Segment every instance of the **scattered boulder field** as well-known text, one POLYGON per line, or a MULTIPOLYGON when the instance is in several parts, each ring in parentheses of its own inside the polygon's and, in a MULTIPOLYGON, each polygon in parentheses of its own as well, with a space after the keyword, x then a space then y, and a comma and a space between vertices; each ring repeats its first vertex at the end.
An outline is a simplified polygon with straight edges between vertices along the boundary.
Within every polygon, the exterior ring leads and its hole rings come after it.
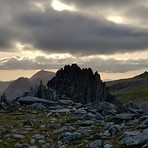
POLYGON ((140 147, 146 148, 148 144, 148 108, 140 107, 134 104, 123 105, 122 108, 117 105, 106 102, 98 102, 86 104, 77 103, 69 102, 62 100, 62 102, 54 102, 53 100, 54 105, 48 104, 48 106, 41 103, 34 103, 30 105, 21 106, 18 104, 6 106, 0 110, 0 147, 3 148, 68 148, 125 148, 125 147, 142 148, 140 147))

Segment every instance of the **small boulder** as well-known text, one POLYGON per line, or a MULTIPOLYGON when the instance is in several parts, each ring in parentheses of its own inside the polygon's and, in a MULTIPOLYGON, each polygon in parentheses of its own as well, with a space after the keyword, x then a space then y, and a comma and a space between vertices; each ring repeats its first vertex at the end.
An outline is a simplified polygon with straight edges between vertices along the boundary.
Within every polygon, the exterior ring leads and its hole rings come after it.
POLYGON ((108 144, 105 144, 103 148, 112 148, 112 145, 108 144))
POLYGON ((136 114, 132 114, 122 113, 120 114, 116 114, 114 117, 114 119, 126 120, 130 120, 135 119, 133 118, 137 115, 136 114))
POLYGON ((88 148, 102 148, 103 144, 103 141, 101 140, 96 140, 92 142, 87 145, 88 148))
POLYGON ((24 135, 16 134, 15 135, 14 133, 13 138, 18 139, 24 139, 26 137, 24 135))
POLYGON ((40 135, 41 134, 37 134, 31 137, 36 140, 44 139, 44 136, 40 135))
POLYGON ((70 133, 70 134, 66 136, 63 140, 64 143, 67 143, 72 140, 79 139, 81 138, 81 134, 79 133, 70 133))
POLYGON ((32 107, 38 110, 44 111, 45 109, 46 111, 46 107, 41 103, 35 103, 31 105, 33 106, 32 107))

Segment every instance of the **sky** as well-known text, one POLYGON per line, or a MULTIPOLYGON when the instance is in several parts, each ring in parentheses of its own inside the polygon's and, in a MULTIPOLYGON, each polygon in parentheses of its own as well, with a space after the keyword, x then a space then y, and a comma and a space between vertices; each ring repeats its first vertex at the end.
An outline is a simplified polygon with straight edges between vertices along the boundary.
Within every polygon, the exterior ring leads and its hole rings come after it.
POLYGON ((103 80, 111 80, 130 77, 141 73, 148 70, 148 21, 147 17, 148 11, 148 0, 0 0, 0 80, 4 81, 16 79, 21 76, 29 77, 40 69, 55 71, 67 64, 77 63, 81 67, 87 68, 91 67, 95 73, 96 70, 100 73, 103 80))

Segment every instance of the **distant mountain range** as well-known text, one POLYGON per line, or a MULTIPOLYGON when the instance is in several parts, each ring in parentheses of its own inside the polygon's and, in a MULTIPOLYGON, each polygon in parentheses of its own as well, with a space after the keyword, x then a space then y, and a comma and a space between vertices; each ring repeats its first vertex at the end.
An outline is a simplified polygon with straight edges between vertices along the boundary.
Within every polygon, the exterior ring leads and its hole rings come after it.
POLYGON ((16 80, 12 81, 4 82, 0 82, 0 94, 1 96, 4 92, 5 93, 7 98, 10 100, 14 99, 19 96, 22 96, 24 92, 25 92, 29 91, 31 87, 35 87, 35 86, 39 85, 39 84, 42 79, 43 84, 46 84, 49 80, 55 76, 55 73, 47 71, 42 70, 40 71, 35 74, 30 78, 27 78, 21 77, 16 80))
POLYGON ((123 102, 133 101, 134 102, 140 104, 148 104, 148 73, 146 70, 145 72, 132 78, 126 79, 117 80, 108 82, 106 83, 109 88, 111 94, 116 96, 117 99, 123 102))
MULTIPOLYGON (((146 70, 145 72, 132 78, 124 79, 117 80, 113 81, 106 82, 107 87, 109 87, 109 90, 111 94, 116 96, 117 99, 123 102, 127 102, 131 101, 140 104, 148 104, 148 73, 146 70)), ((19 96, 23 96, 23 92, 25 92, 29 91, 31 87, 34 87, 40 84, 41 79, 44 85, 48 83, 47 82, 55 76, 55 73, 47 71, 41 70, 35 74, 30 78, 26 78, 22 77, 17 79, 17 80, 5 82, 0 81, 0 95, 1 95, 5 92, 8 99, 11 100, 19 96)))

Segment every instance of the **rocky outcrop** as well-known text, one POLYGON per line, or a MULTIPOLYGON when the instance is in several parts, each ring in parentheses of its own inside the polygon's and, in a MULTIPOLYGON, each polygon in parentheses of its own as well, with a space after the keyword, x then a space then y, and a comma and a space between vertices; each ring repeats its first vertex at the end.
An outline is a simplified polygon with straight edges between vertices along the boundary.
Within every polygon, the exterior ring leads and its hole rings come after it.
POLYGON ((39 86, 35 88, 30 89, 30 91, 24 96, 29 96, 36 97, 44 99, 51 101, 64 100, 72 100, 73 102, 77 102, 85 104, 92 102, 99 101, 103 101, 112 102, 116 100, 109 93, 105 85, 106 84, 101 81, 100 76, 97 72, 93 73, 92 69, 88 68, 89 69, 82 69, 75 64, 70 65, 65 65, 64 69, 60 69, 56 74, 56 76, 49 81, 48 80, 47 86, 43 85, 42 81, 41 81, 39 86))
POLYGON ((9 105, 9 101, 8 101, 6 96, 5 93, 0 97, 0 109, 4 108, 4 106, 9 105))
POLYGON ((43 99, 45 99, 51 101, 55 101, 59 98, 58 97, 55 90, 54 89, 48 88, 44 85, 43 85, 42 81, 40 81, 40 85, 38 87, 32 88, 31 88, 29 92, 26 92, 24 96, 28 96, 37 97, 43 99))
POLYGON ((48 89, 55 89, 60 99, 67 97, 65 98, 70 98, 75 102, 87 103, 97 101, 107 101, 110 99, 110 95, 104 83, 101 81, 100 76, 97 72, 94 74, 91 68, 82 69, 75 64, 70 65, 67 65, 63 68, 65 69, 61 69, 57 72, 55 77, 49 81, 47 85, 48 87, 48 89))

